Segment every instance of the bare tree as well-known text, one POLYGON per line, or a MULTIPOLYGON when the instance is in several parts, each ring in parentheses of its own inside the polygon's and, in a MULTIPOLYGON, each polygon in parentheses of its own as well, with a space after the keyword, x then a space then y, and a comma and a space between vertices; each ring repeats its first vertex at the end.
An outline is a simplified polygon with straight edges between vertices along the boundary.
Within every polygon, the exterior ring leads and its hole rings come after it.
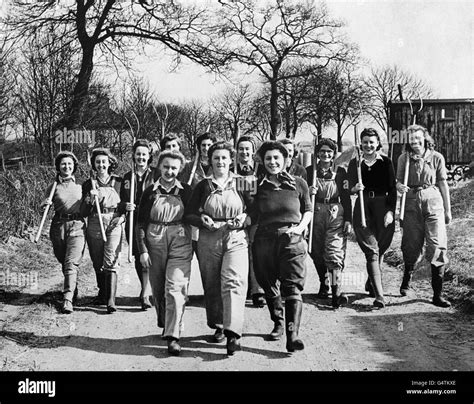
POLYGON ((109 0, 77 0, 73 3, 51 1, 34 2, 18 0, 12 0, 12 6, 6 22, 13 35, 12 39, 26 44, 35 33, 51 26, 63 32, 64 44, 75 44, 80 51, 80 66, 74 86, 72 100, 61 126, 74 127, 81 122, 86 97, 97 56, 103 56, 113 62, 128 65, 137 51, 141 51, 145 45, 153 41, 157 41, 177 54, 182 55, 209 68, 215 67, 219 59, 210 57, 207 39, 199 35, 208 19, 206 8, 171 0, 164 2, 109 0))
POLYGON ((14 108, 13 100, 14 82, 12 71, 13 59, 11 55, 11 50, 6 41, 6 38, 2 38, 0 45, 0 144, 5 141, 7 128, 11 123, 11 119, 14 108))
POLYGON ((23 136, 32 137, 39 146, 43 156, 51 161, 58 145, 55 141, 55 124, 66 112, 72 100, 72 90, 78 61, 75 55, 75 49, 63 41, 61 33, 51 29, 47 32, 38 32, 24 48, 16 53, 17 61, 13 67, 15 79, 15 100, 16 106, 14 114, 15 118, 23 127, 23 136))
POLYGON ((248 85, 239 85, 225 89, 223 93, 212 101, 213 106, 217 113, 220 121, 224 124, 222 128, 226 135, 225 137, 232 140, 234 144, 237 138, 241 135, 246 133, 246 129, 249 128, 248 122, 251 114, 252 107, 253 109, 251 87, 248 85))
POLYGON ((388 102, 392 100, 400 100, 400 96, 398 90, 399 83, 403 90, 403 95, 405 99, 409 98, 414 99, 419 97, 428 98, 433 95, 432 89, 423 80, 408 72, 401 69, 396 65, 388 66, 373 68, 364 82, 369 98, 371 102, 367 105, 367 112, 380 127, 383 131, 387 132, 389 119, 388 102))
POLYGON ((342 63, 338 63, 333 65, 329 71, 330 81, 333 92, 330 108, 331 117, 336 126, 338 151, 342 152, 342 139, 346 131, 353 123, 350 118, 353 117, 359 117, 363 111, 363 107, 365 104, 364 88, 362 84, 362 78, 357 75, 353 64, 342 63))
POLYGON ((341 32, 342 23, 330 17, 325 4, 309 2, 294 2, 287 0, 274 0, 260 3, 254 0, 218 0, 222 7, 217 26, 212 27, 212 39, 209 45, 216 55, 220 55, 221 60, 232 60, 248 66, 253 70, 257 69, 270 88, 270 137, 275 139, 279 123, 278 105, 279 91, 278 85, 281 80, 292 77, 296 73, 284 74, 286 65, 305 60, 315 65, 324 66, 332 60, 345 60, 352 51, 341 32))

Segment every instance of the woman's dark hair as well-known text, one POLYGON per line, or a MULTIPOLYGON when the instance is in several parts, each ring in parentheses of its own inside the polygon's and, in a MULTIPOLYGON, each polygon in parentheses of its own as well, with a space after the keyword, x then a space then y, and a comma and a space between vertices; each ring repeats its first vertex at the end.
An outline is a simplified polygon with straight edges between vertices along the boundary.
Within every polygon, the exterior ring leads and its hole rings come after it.
POLYGON ((254 154, 257 149, 256 144, 254 137, 246 135, 242 135, 237 141, 236 147, 238 151, 238 148, 240 143, 246 141, 251 143, 253 148, 253 152, 254 154))
POLYGON ((180 162, 180 168, 179 172, 181 172, 183 169, 185 165, 186 161, 184 156, 181 152, 177 151, 167 150, 165 150, 159 154, 158 161, 158 167, 159 169, 161 163, 165 158, 169 158, 179 160, 180 162))
POLYGON ((97 148, 92 151, 91 159, 90 160, 91 166, 94 171, 96 171, 95 162, 96 157, 100 155, 104 155, 108 157, 110 165, 108 171, 109 174, 113 172, 118 166, 118 162, 116 157, 106 148, 97 148))
POLYGON ((77 158, 72 152, 68 151, 61 151, 63 152, 59 152, 55 159, 55 164, 56 170, 59 174, 60 170, 60 164, 62 159, 65 158, 71 158, 73 161, 74 166, 73 171, 73 175, 76 171, 78 166, 78 160, 77 158))
POLYGON ((181 140, 177 134, 171 134, 167 135, 160 140, 160 147, 161 151, 165 150, 166 144, 168 142, 175 140, 178 142, 179 146, 181 146, 181 140))
POLYGON ((210 140, 214 143, 216 142, 216 138, 208 132, 202 134, 196 138, 195 144, 198 150, 200 149, 201 145, 201 143, 205 140, 210 140))
POLYGON ((379 134, 378 133, 374 128, 366 128, 361 132, 360 137, 360 141, 362 142, 363 137, 367 136, 371 137, 374 136, 376 137, 378 141, 378 145, 376 149, 377 151, 381 149, 382 147, 382 146, 379 134))
POLYGON ((291 144, 293 145, 294 152, 293 153, 293 158, 297 157, 298 153, 298 151, 297 147, 295 143, 292 139, 286 138, 283 139, 279 141, 284 145, 291 144))
POLYGON ((434 140, 425 127, 420 125, 414 124, 416 125, 412 125, 408 126, 407 130, 408 136, 406 146, 406 150, 410 152, 414 152, 410 144, 409 143, 409 135, 418 131, 419 131, 423 132, 424 140, 424 148, 433 150, 434 148, 434 140))
POLYGON ((317 147, 316 145, 315 153, 319 153, 319 152, 322 147, 323 146, 327 146, 334 152, 334 156, 337 152, 337 145, 332 139, 328 138, 321 138, 319 141, 317 147))
POLYGON ((145 139, 137 139, 132 148, 132 154, 133 152, 132 161, 134 161, 134 155, 138 147, 144 147, 148 148, 149 152, 149 156, 150 156, 148 161, 147 164, 150 165, 153 159, 153 154, 152 156, 153 151, 151 145, 149 141, 145 139))
POLYGON ((212 161, 212 157, 213 153, 217 150, 228 150, 230 155, 230 158, 233 160, 235 156, 235 151, 233 147, 229 142, 223 141, 218 141, 211 146, 208 151, 208 155, 209 161, 212 161))
POLYGON ((268 151, 272 150, 276 150, 280 151, 284 158, 288 158, 288 151, 284 145, 279 141, 264 141, 258 150, 257 153, 263 163, 265 159, 265 155, 268 151))

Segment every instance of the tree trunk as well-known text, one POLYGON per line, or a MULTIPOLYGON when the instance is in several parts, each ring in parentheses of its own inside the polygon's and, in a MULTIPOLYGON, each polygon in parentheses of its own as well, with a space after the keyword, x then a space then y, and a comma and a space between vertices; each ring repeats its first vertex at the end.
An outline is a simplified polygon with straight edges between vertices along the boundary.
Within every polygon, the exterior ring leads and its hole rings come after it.
POLYGON ((92 41, 86 45, 83 45, 82 50, 82 57, 81 66, 73 92, 72 100, 65 122, 64 126, 69 129, 72 129, 79 125, 82 119, 87 98, 89 86, 93 68, 94 45, 92 41))
POLYGON ((279 122, 278 113, 278 88, 276 80, 273 80, 269 83, 271 84, 270 107, 270 140, 276 140, 278 129, 279 122))
POLYGON ((342 152, 342 125, 337 124, 337 144, 338 152, 342 152))

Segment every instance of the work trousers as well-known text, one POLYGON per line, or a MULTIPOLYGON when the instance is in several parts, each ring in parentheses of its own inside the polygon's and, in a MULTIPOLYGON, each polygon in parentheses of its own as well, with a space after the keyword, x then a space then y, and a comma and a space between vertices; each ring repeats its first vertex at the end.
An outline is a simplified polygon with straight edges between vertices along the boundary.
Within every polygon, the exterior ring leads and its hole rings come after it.
POLYGON ((188 226, 181 224, 156 224, 150 223, 147 228, 146 235, 146 243, 151 261, 151 266, 149 270, 149 275, 155 307, 157 314, 157 322, 159 327, 164 327, 164 337, 180 338, 180 327, 182 323, 185 307, 185 302, 191 271, 192 250, 191 237, 191 230, 188 226))
POLYGON ((201 228, 197 245, 197 253, 203 286, 206 306, 207 323, 210 328, 220 328, 231 331, 240 336, 243 328, 245 303, 248 283, 249 258, 248 251, 248 238, 246 230, 229 230, 225 223, 217 222, 220 226, 217 230, 211 231, 201 228))

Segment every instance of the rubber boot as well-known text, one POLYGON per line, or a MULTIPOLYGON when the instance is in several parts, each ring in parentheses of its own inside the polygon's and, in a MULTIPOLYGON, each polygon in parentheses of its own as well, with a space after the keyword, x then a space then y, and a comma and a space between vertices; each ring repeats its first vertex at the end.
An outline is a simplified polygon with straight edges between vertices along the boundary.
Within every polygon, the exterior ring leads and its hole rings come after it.
POLYGON ((435 306, 446 308, 451 306, 450 302, 446 300, 442 297, 443 284, 443 280, 445 269, 444 265, 439 266, 431 265, 432 279, 432 286, 434 294, 433 295, 433 301, 432 301, 435 306))
POLYGON ((94 299, 94 303, 98 305, 106 304, 105 278, 105 274, 103 270, 99 270, 101 271, 96 271, 96 277, 98 289, 99 289, 97 297, 94 299))
POLYGON ((340 270, 333 270, 331 278, 332 278, 331 286, 332 294, 332 304, 333 308, 337 308, 348 303, 348 299, 346 295, 342 293, 341 281, 341 277, 342 271, 340 270))
POLYGON ((283 305, 282 301, 281 296, 270 298, 266 298, 267 305, 269 310, 271 319, 274 323, 274 327, 269 335, 269 340, 276 341, 280 339, 283 334, 284 328, 284 324, 283 305))
POLYGON ((327 299, 329 296, 329 284, 328 277, 329 275, 325 266, 317 265, 316 269, 318 273, 320 283, 320 287, 318 292, 317 297, 321 299, 327 299))
POLYGON ((110 271, 105 271, 105 279, 107 307, 107 312, 110 314, 114 313, 117 310, 115 306, 115 301, 117 286, 117 273, 110 271))
POLYGON ((414 270, 414 266, 412 265, 405 265, 403 277, 401 286, 400 287, 400 292, 401 296, 407 296, 410 290, 411 290, 410 285, 411 278, 414 270))
POLYGON ((301 320, 302 310, 302 301, 293 299, 285 301, 285 313, 286 333, 287 337, 286 348, 288 352, 293 352, 296 350, 304 350, 304 344, 302 340, 298 338, 298 334, 301 320))
POLYGON ((61 311, 65 314, 71 314, 73 311, 73 306, 72 302, 74 298, 74 293, 76 288, 77 278, 77 272, 68 270, 66 270, 64 274, 64 280, 63 299, 63 303, 61 311))
POLYGON ((385 307, 385 303, 383 293, 383 289, 382 285, 381 274, 378 260, 374 260, 376 261, 367 262, 367 269, 370 281, 374 291, 375 299, 373 303, 373 306, 381 308, 385 307))

